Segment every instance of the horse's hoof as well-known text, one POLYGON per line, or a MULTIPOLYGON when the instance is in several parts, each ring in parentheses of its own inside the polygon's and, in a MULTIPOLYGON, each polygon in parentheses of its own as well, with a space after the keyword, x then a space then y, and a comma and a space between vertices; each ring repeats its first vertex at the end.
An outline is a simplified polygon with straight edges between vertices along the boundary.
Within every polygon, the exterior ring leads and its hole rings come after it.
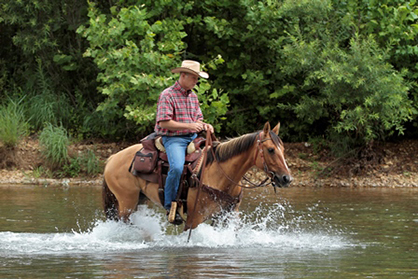
POLYGON ((176 225, 180 225, 182 224, 184 220, 183 219, 178 212, 176 212, 174 220, 171 222, 169 223, 176 225))
POLYGON ((170 216, 169 212, 167 212, 167 216, 168 222, 174 225, 181 225, 184 221, 180 214, 177 212, 176 212, 170 216))

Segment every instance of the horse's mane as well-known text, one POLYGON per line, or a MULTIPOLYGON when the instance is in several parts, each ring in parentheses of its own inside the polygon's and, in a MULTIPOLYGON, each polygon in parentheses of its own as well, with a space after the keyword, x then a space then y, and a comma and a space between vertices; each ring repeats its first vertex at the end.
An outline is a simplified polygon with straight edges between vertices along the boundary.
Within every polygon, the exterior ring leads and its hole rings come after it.
MULTIPOLYGON (((259 132, 254 132, 256 133, 246 134, 242 136, 230 139, 215 146, 215 154, 217 162, 223 162, 248 150, 253 146, 259 132)), ((209 157, 207 163, 211 163, 214 159, 213 157, 211 161, 209 157)), ((212 155, 212 152, 207 153, 212 155)))
MULTIPOLYGON (((257 131, 257 132, 246 134, 235 138, 229 139, 225 142, 214 144, 213 149, 214 147, 214 152, 216 157, 216 161, 221 162, 227 161, 229 159, 240 154, 249 150, 254 144, 257 138, 261 131, 257 131)), ((282 143, 281 139, 277 136, 274 132, 270 131, 270 135, 276 145, 280 146, 282 143)), ((208 152, 207 164, 211 164, 215 159, 213 156, 212 152, 208 152)))

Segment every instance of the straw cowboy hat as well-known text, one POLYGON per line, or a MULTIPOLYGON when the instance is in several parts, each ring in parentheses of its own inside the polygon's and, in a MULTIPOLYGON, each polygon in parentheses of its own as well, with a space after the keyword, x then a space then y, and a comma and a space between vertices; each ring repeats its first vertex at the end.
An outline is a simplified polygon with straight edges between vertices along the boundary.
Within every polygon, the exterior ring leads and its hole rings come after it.
POLYGON ((173 74, 174 73, 179 73, 184 72, 194 74, 206 79, 209 78, 209 74, 200 70, 200 63, 196 61, 190 60, 184 60, 182 63, 181 67, 178 67, 171 70, 173 74))

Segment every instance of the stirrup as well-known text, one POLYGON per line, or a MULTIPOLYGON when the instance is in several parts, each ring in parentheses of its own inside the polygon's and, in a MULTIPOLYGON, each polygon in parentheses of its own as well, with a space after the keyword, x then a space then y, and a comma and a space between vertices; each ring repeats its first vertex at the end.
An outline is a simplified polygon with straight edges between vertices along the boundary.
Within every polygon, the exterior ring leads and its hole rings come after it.
POLYGON ((173 201, 171 204, 171 207, 168 216, 168 221, 173 224, 178 225, 182 224, 183 223, 183 219, 177 211, 177 202, 173 201))
POLYGON ((171 224, 172 223, 175 221, 175 217, 177 209, 177 203, 173 201, 172 203, 171 201, 171 206, 170 211, 168 216, 168 220, 171 224))

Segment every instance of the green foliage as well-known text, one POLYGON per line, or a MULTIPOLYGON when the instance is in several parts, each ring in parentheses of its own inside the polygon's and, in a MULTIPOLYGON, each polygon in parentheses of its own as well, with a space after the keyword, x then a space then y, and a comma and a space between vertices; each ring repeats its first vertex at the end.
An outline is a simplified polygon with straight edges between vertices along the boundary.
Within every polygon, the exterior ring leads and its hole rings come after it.
MULTIPOLYGON (((42 118, 31 117, 32 125, 35 129, 42 129, 43 122, 51 120, 54 124, 61 122, 67 128, 75 128, 82 123, 83 117, 93 111, 78 107, 80 103, 76 103, 76 94, 81 94, 85 106, 95 106, 102 99, 100 95, 95 93, 97 69, 91 61, 83 58, 82 54, 87 43, 76 35, 75 29, 82 23, 87 21, 87 2, 83 0, 68 1, 64 0, 44 0, 40 1, 22 0, 17 1, 5 0, 0 3, 0 26, 2 34, 0 49, 0 90, 12 91, 16 88, 20 88, 22 93, 19 97, 26 95, 37 96, 38 108, 42 108, 42 118), (58 105, 62 105, 58 111, 48 102, 46 109, 40 106, 43 100, 49 100, 52 96, 58 105), (78 109, 77 113, 68 113, 71 108, 78 109), (50 120, 53 114, 56 119, 50 120), (2 77, 7 79, 4 83, 2 77), (80 112, 87 113, 82 116, 80 112)), ((32 117, 38 114, 30 110, 32 117)), ((24 101, 28 102, 29 98, 24 101)))
POLYGON ((21 104, 24 99, 17 100, 9 99, 7 103, 3 105, 0 105, 0 141, 8 148, 12 148, 16 147, 19 142, 25 137, 29 134, 29 125, 25 116, 21 104))
MULTIPOLYGON (((190 30, 197 30, 205 35, 205 41, 201 43, 207 51, 206 55, 220 55, 226 61, 211 72, 216 78, 213 87, 226 93, 230 101, 230 105, 227 117, 224 121, 226 125, 224 132, 229 135, 237 135, 252 131, 262 126, 266 120, 277 121, 281 113, 273 106, 269 97, 276 89, 281 77, 277 76, 279 64, 275 62, 278 58, 277 48, 273 47, 273 42, 280 39, 283 34, 283 22, 276 6, 262 1, 224 1, 221 7, 216 7, 213 2, 197 4, 194 10, 201 13, 206 25, 195 25, 190 30)), ((196 37, 194 33, 190 35, 192 39, 196 37)))
MULTIPOLYGON (((416 66, 418 61, 418 3, 414 0, 410 1, 398 0, 385 0, 383 1, 347 1, 345 5, 341 5, 342 10, 345 18, 355 30, 361 34, 373 34, 379 46, 387 50, 388 54, 386 60, 398 70, 407 70, 403 72, 404 78, 408 81, 409 93, 409 99, 412 100, 416 111, 418 107, 418 89, 416 81, 418 77, 418 67, 416 66)), ((409 135, 417 135, 416 131, 418 114, 414 111, 413 116, 415 123, 408 126, 415 131, 409 131, 409 135)))
POLYGON ((27 107, 27 114, 32 116, 36 115, 37 116, 30 119, 31 126, 37 131, 42 129, 46 123, 56 125, 64 120, 69 118, 65 118, 62 116, 68 116, 71 108, 65 100, 65 98, 63 97, 57 99, 57 96, 51 93, 47 93, 45 94, 35 95, 29 98, 29 102, 26 103, 27 107))
POLYGON ((112 1, 59 0, 55 1, 5 0, 0 5, 0 25, 2 32, 2 43, 0 47, 0 92, 13 92, 13 96, 19 99, 26 95, 24 107, 34 129, 41 129, 45 123, 61 124, 77 138, 100 137, 116 140, 128 137, 138 137, 151 131, 154 125, 156 102, 161 91, 174 83, 176 77, 169 72, 184 59, 199 60, 211 77, 196 88, 206 120, 214 125, 218 133, 232 136, 260 129, 267 119, 272 122, 280 120, 282 124, 281 136, 287 141, 304 141, 310 138, 320 138, 335 145, 336 150, 350 149, 354 146, 391 137, 402 137, 403 133, 416 134, 418 98, 417 82, 418 72, 418 7, 416 0, 370 1, 303 0, 263 1, 250 0, 226 1, 201 0, 139 1, 128 0, 112 1))
POLYGON ((35 168, 32 173, 32 176, 37 179, 43 177, 53 178, 53 176, 52 171, 47 168, 42 167, 44 166, 40 166, 36 168, 35 168))
MULTIPOLYGON (((141 6, 111 7, 111 15, 101 14, 94 4, 90 3, 89 15, 90 19, 88 27, 81 26, 78 30, 90 43, 90 48, 85 52, 85 56, 92 57, 97 65, 102 71, 97 78, 103 86, 98 89, 106 96, 106 100, 99 105, 98 110, 118 118, 124 117, 137 124, 137 131, 143 133, 153 128, 155 120, 156 104, 161 91, 175 82, 175 77, 170 73, 171 69, 178 66, 181 61, 181 56, 187 46, 182 40, 187 35, 184 31, 184 26, 194 20, 187 17, 163 16, 170 7, 158 6, 156 2, 141 6)), ((202 80, 202 86, 198 89, 203 112, 207 121, 211 121, 220 129, 221 122, 217 118, 225 113, 228 99, 225 94, 218 95, 218 89, 209 90, 212 85, 202 80), (204 92, 210 92, 208 96, 204 92)), ((208 67, 215 67, 220 64, 222 59, 218 57, 208 62, 208 67)), ((173 1, 172 5, 180 4, 180 1, 173 1)), ((182 9, 187 10, 189 5, 185 5, 182 9)))
MULTIPOLYGON (((55 126, 49 123, 45 127, 39 136, 39 142, 42 148, 41 151, 47 162, 49 168, 53 175, 60 177, 74 177, 79 176, 82 174, 90 176, 94 176, 103 171, 103 165, 92 150, 87 150, 87 152, 74 154, 76 156, 69 156, 68 150, 70 142, 69 136, 66 130, 63 126, 55 126)), ((48 174, 49 173, 43 169, 37 170, 37 175, 41 175, 44 173, 48 174)))
MULTIPOLYGON (((298 10, 294 10, 295 6, 291 4, 285 14, 292 17, 289 21, 287 29, 288 35, 283 46, 281 71, 290 85, 285 86, 279 94, 270 96, 293 96, 288 104, 280 104, 276 107, 289 111, 297 117, 296 123, 300 133, 306 133, 312 136, 324 134, 329 141, 334 143, 334 151, 346 151, 354 146, 367 144, 374 140, 383 140, 396 132, 401 136, 404 132, 406 122, 412 119, 417 112, 409 98, 409 94, 412 84, 405 79, 408 71, 398 71, 388 62, 390 57, 390 48, 381 48, 372 35, 364 35, 350 31, 354 23, 348 15, 341 19, 335 16, 332 9, 324 9, 323 14, 312 11, 310 4, 300 5, 298 10), (305 8, 314 16, 306 16, 305 8)), ((350 12, 342 9, 338 13, 350 12)), ((347 1, 351 5, 355 1, 347 1)))
POLYGON ((96 156, 94 152, 92 150, 88 150, 87 152, 88 153, 84 155, 84 172, 88 174, 89 175, 95 175, 102 172, 103 170, 103 165, 101 165, 99 160, 96 156))
POLYGON ((28 93, 27 97, 24 104, 26 113, 30 119, 30 123, 35 130, 36 131, 41 131, 45 124, 49 123, 56 126, 60 123, 66 127, 70 126, 69 120, 73 114, 71 105, 65 94, 53 92, 53 87, 50 80, 47 76, 41 60, 37 59, 37 68, 34 76, 37 86, 35 91, 28 93))
POLYGON ((70 159, 68 164, 64 165, 61 171, 59 171, 59 176, 66 177, 76 177, 84 174, 89 176, 93 176, 98 174, 103 171, 103 166, 95 155, 95 154, 92 150, 88 150, 87 152, 70 159))
POLYGON ((200 85, 197 87, 198 97, 201 104, 201 109, 204 116, 204 121, 212 124, 216 132, 219 132, 221 129, 221 121, 225 120, 225 117, 218 117, 226 114, 229 101, 228 95, 226 94, 219 93, 216 88, 210 90, 210 84, 205 81, 201 81, 200 85))
POLYGON ((330 133, 329 136, 336 135, 335 141, 345 137, 356 139, 358 144, 366 144, 373 140, 381 140, 396 131, 401 135, 404 131, 403 123, 411 119, 415 112, 408 97, 408 89, 407 84, 402 77, 402 73, 395 71, 392 66, 384 61, 385 53, 379 49, 372 37, 362 39, 358 38, 350 40, 350 50, 346 51, 334 45, 321 47, 316 40, 309 44, 302 40, 295 39, 292 46, 285 49, 286 57, 289 57, 287 65, 294 63, 293 71, 306 71, 306 79, 299 89, 312 93, 301 96, 299 102, 293 107, 297 116, 309 123, 313 123, 322 119, 328 119, 328 127, 336 130, 338 134, 330 133))
POLYGON ((71 158, 68 164, 64 165, 61 171, 58 172, 60 177, 76 177, 80 175, 81 171, 81 163, 79 159, 79 157, 75 158, 71 158))
POLYGON ((98 74, 98 80, 104 85, 98 89, 106 96, 106 100, 99 105, 98 110, 119 118, 125 117, 139 125, 138 130, 144 132, 155 119, 156 104, 160 91, 174 83, 173 78, 167 78, 169 71, 179 60, 172 59, 182 51, 184 43, 180 40, 186 35, 183 31, 182 22, 174 19, 153 20, 149 11, 146 6, 130 6, 119 10, 115 7, 111 8, 112 15, 108 16, 101 14, 94 4, 90 2, 89 15, 90 19, 88 27, 80 27, 77 31, 90 41, 90 47, 85 53, 85 57, 92 57, 102 73, 98 74))
POLYGON ((68 134, 65 128, 61 126, 54 126, 49 123, 45 127, 42 131, 39 136, 39 142, 42 148, 41 152, 47 161, 48 165, 54 170, 63 167, 69 161, 68 148, 70 142, 68 134))

